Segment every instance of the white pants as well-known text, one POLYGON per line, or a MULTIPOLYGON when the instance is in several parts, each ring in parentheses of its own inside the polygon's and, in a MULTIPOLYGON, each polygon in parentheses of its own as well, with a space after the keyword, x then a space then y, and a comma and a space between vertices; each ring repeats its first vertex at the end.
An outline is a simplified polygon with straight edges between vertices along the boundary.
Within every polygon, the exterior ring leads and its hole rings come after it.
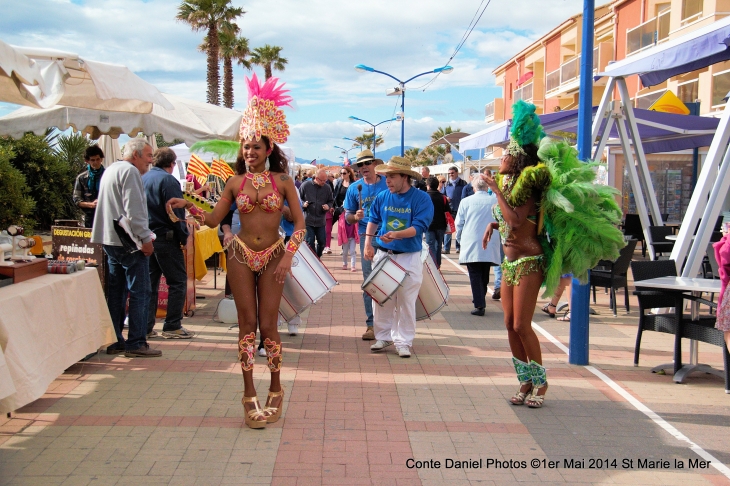
POLYGON ((348 256, 351 262, 350 267, 355 268, 357 255, 355 247, 355 238, 349 238, 342 246, 342 252, 343 265, 347 266, 348 262, 348 256))
MULTIPOLYGON (((373 305, 374 317, 374 332, 377 340, 393 341, 397 349, 398 348, 412 345, 416 329, 416 301, 423 278, 423 265, 420 252, 415 252, 391 255, 391 259, 404 268, 408 275, 393 296, 381 306, 373 305)), ((373 267, 388 254, 379 249, 373 260, 373 267)))

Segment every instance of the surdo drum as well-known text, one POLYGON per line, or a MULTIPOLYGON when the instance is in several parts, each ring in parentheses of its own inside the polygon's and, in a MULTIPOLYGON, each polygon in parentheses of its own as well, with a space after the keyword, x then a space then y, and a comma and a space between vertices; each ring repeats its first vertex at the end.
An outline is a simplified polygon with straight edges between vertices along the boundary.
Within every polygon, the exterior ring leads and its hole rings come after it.
POLYGON ((279 308, 279 313, 283 320, 288 321, 300 314, 310 306, 318 301, 333 289, 338 282, 306 244, 301 245, 292 260, 291 275, 287 273, 279 308))
POLYGON ((391 258, 391 255, 388 254, 376 264, 368 278, 364 281, 361 288, 378 304, 381 306, 388 300, 389 300, 402 284, 408 274, 404 269, 391 258))
POLYGON ((430 253, 428 246, 424 244, 421 253, 421 259, 423 263, 423 279, 416 302, 416 319, 417 321, 432 317, 445 305, 449 295, 449 288, 439 269, 437 267, 430 253))

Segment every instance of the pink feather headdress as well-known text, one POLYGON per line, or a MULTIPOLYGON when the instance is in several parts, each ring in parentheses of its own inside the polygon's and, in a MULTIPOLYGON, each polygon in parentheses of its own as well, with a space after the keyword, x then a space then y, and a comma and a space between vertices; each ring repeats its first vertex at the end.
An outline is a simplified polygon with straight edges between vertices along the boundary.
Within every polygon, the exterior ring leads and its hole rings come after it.
POLYGON ((278 107, 291 106, 292 98, 286 94, 289 90, 283 90, 284 82, 277 86, 278 78, 272 77, 260 84, 255 72, 251 79, 245 78, 248 89, 248 105, 244 111, 239 131, 241 140, 258 141, 264 136, 268 137, 272 142, 280 144, 285 143, 290 133, 283 110, 278 107))

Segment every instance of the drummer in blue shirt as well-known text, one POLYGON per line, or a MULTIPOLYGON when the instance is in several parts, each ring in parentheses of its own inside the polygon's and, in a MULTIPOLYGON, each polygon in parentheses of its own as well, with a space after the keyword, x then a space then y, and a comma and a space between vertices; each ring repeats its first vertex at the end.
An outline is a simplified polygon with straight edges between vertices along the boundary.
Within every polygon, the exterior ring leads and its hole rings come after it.
POLYGON ((411 186, 411 179, 421 180, 420 174, 412 170, 407 159, 395 156, 387 164, 376 167, 376 172, 385 175, 388 191, 380 193, 375 199, 370 207, 370 217, 365 235, 364 259, 372 260, 374 267, 382 260, 388 257, 403 268, 408 274, 400 287, 382 306, 374 306, 374 328, 376 341, 370 348, 374 353, 394 344, 400 357, 407 358, 411 356, 410 350, 415 336, 416 301, 423 278, 423 264, 421 260, 422 238, 433 218, 434 208, 429 195, 411 186))
MULTIPOLYGON (((370 207, 376 196, 382 192, 388 192, 384 177, 378 176, 375 170, 383 161, 375 158, 372 152, 367 149, 359 153, 354 163, 362 177, 348 187, 344 203, 346 221, 350 224, 358 224, 363 279, 367 280, 372 270, 372 263, 364 258, 364 238, 370 214, 370 207)), ((363 300, 366 317, 366 331, 362 336, 362 340, 374 340, 373 321, 373 310, 372 299, 367 293, 363 291, 363 300)))

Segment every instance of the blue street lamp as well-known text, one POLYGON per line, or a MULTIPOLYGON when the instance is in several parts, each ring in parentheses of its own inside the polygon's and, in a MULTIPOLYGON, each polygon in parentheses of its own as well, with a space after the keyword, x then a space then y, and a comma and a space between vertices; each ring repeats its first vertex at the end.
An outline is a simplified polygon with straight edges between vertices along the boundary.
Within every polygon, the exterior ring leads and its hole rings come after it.
POLYGON ((356 149, 358 147, 353 147, 349 149, 346 149, 342 147, 336 146, 333 147, 341 150, 343 154, 345 154, 348 159, 349 159, 349 151, 356 149))
POLYGON ((372 124, 372 123, 363 119, 354 116, 350 116, 347 118, 354 120, 360 121, 365 123, 371 126, 373 130, 373 148, 372 150, 374 156, 375 152, 376 138, 376 133, 375 128, 380 125, 384 123, 395 121, 397 120, 397 117, 382 121, 376 124, 372 124))
POLYGON ((407 83, 421 76, 429 74, 440 73, 447 74, 453 71, 453 67, 447 65, 425 72, 421 73, 410 78, 405 81, 402 81, 388 73, 384 72, 362 64, 355 65, 355 70, 362 72, 373 72, 385 75, 400 83, 397 88, 385 90, 388 96, 395 95, 400 95, 402 100, 401 105, 401 116, 403 117, 401 120, 401 156, 404 156, 404 119, 405 115, 404 108, 405 86, 407 83))

